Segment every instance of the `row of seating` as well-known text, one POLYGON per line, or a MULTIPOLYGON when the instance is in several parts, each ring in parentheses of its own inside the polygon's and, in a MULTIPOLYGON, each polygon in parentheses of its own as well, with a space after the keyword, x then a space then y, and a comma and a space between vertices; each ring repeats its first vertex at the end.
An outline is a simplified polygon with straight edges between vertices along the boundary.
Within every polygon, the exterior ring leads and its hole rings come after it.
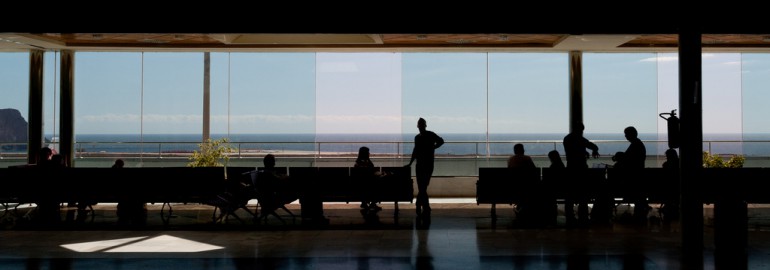
MULTIPOLYGON (((650 203, 664 203, 678 200, 680 193, 680 177, 678 171, 659 168, 647 168, 636 170, 625 170, 609 168, 594 168, 579 170, 542 168, 531 169, 479 168, 476 198, 478 204, 518 204, 536 198, 546 198, 562 203, 567 199, 589 201, 594 201, 598 198, 605 197, 614 199, 618 202, 633 202, 635 198, 644 198, 650 203)), ((692 192, 706 203, 714 203, 722 201, 743 201, 749 203, 770 203, 770 196, 763 188, 763 182, 770 178, 770 168, 704 168, 701 175, 687 180, 692 187, 692 192)))
MULTIPOLYGON (((48 202, 83 202, 96 203, 129 201, 141 201, 149 203, 171 203, 169 202, 211 204, 237 182, 242 181, 242 176, 249 171, 254 171, 254 167, 228 167, 226 171, 222 168, 200 168, 178 167, 154 168, 36 168, 32 166, 13 168, 0 168, 0 203, 7 208, 13 204, 48 202)), ((400 167, 354 168, 343 167, 293 167, 277 169, 288 174, 292 182, 299 183, 296 187, 300 195, 312 194, 314 199, 324 202, 343 202, 360 201, 365 196, 373 196, 379 201, 412 201, 413 192, 410 168, 400 167), (373 178, 375 172, 383 177, 373 178)))

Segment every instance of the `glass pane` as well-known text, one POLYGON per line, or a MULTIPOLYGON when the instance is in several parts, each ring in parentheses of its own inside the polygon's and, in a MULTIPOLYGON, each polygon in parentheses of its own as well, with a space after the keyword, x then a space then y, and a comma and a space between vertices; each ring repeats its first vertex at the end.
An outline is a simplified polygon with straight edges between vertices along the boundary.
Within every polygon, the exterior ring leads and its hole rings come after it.
MULTIPOLYGON (((750 54, 744 53, 742 56, 742 84, 743 124, 743 139, 749 141, 761 141, 752 143, 744 143, 743 148, 743 154, 749 157, 763 156, 765 157, 770 156, 770 119, 766 116, 770 115, 770 107, 766 105, 770 103, 770 95, 768 95, 768 88, 770 88, 770 54, 750 54)), ((747 160, 747 166, 749 166, 749 160, 747 160)))
POLYGON ((30 53, 22 52, 24 53, 0 53, 0 92, 3 96, 0 99, 0 121, 7 123, 8 126, 0 127, 0 166, 7 167, 7 166, 25 164, 27 163, 27 137, 29 90, 29 74, 30 70, 29 63, 30 53))
POLYGON ((202 131, 203 61, 203 53, 144 53, 144 87, 143 100, 144 114, 142 118, 144 134, 165 135, 174 135, 185 134, 186 136, 155 137, 159 140, 167 140, 173 138, 194 142, 200 142, 202 131))
MULTIPOLYGON (((309 155, 311 162, 315 152, 314 136, 315 130, 315 53, 231 53, 230 58, 230 130, 232 142, 236 142, 242 156, 261 157, 268 153, 274 153, 278 158, 278 166, 288 166, 290 161, 280 157, 285 156, 303 156, 305 161, 309 155)), ((311 166, 304 162, 301 166, 311 166)), ((259 164, 248 164, 252 166, 259 164)))
MULTIPOLYGON (((598 160, 591 159, 588 163, 601 163, 612 164, 611 158, 617 151, 625 151, 629 144, 624 136, 624 129, 629 126, 635 127, 639 134, 639 138, 643 140, 657 140, 659 115, 657 111, 658 103, 657 55, 650 53, 586 53, 583 57, 583 89, 585 137, 590 140, 611 140, 611 142, 601 142, 597 143, 603 157, 598 160)), ((655 143, 645 143, 648 156, 653 155, 658 147, 655 143)), ((657 160, 647 158, 647 167, 657 166, 657 160)))
POLYGON ((60 92, 59 87, 59 83, 60 61, 58 52, 44 52, 44 85, 44 94, 43 98, 44 102, 44 134, 46 142, 52 141, 51 139, 58 136, 59 130, 59 102, 60 104, 59 96, 60 92))
MULTIPOLYGON (((105 52, 77 52, 75 58, 75 120, 76 156, 75 165, 79 167, 109 167, 116 158, 125 158, 127 152, 134 156, 141 151, 139 143, 141 127, 141 85, 142 57, 141 53, 105 52)), ((126 160, 126 167, 139 166, 138 161, 126 160)))
MULTIPOLYGON (((513 144, 523 141, 542 141, 538 143, 533 142, 525 144, 525 153, 534 156, 546 156, 548 152, 555 149, 554 141, 559 143, 568 132, 569 111, 568 98, 569 91, 567 54, 561 53, 489 53, 489 111, 490 155, 508 156, 513 155, 513 144)), ((536 164, 547 167, 549 163, 536 164)), ((505 166, 503 161, 499 166, 505 166)))
MULTIPOLYGON (((670 113, 673 109, 678 117, 680 116, 679 105, 679 92, 678 57, 678 53, 657 53, 657 60, 658 96, 658 113, 670 113)), ((661 166, 665 159, 665 152, 668 148, 668 121, 658 117, 657 123, 658 135, 657 152, 655 153, 658 157, 658 166, 661 166)), ((652 153, 647 154, 652 156, 652 153)))
POLYGON ((213 139, 229 137, 231 125, 229 112, 230 94, 230 53, 212 53, 210 55, 210 134, 213 139))
MULTIPOLYGON (((337 143, 319 143, 321 155, 342 155, 356 157, 359 147, 368 146, 372 157, 393 157, 398 148, 396 142, 400 140, 401 131, 401 54, 395 53, 318 53, 317 57, 316 114, 316 142, 339 142, 337 143)), ((384 166, 380 163, 375 166, 384 166)))
MULTIPOLYGON (((471 157, 475 160, 475 156, 486 155, 485 146, 487 126, 487 55, 483 53, 404 53, 402 59, 403 65, 402 123, 405 145, 401 150, 407 159, 412 152, 414 136, 418 133, 417 120, 421 117, 426 119, 428 130, 435 132, 447 142, 444 146, 436 150, 436 156, 471 157)), ((451 159, 437 160, 434 176, 445 175, 477 175, 476 163, 451 159)))
POLYGON ((710 148, 711 153, 726 154, 742 154, 742 146, 740 142, 742 138, 742 107, 741 86, 741 61, 740 54, 734 53, 704 53, 702 57, 703 99, 702 109, 703 113, 703 135, 704 141, 716 140, 724 142, 712 142, 710 148))

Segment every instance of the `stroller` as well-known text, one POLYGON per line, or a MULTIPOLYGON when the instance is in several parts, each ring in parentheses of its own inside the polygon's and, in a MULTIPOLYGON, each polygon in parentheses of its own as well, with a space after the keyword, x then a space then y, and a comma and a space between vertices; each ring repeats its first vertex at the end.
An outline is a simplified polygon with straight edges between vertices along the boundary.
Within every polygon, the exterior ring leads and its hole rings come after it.
POLYGON ((206 203, 215 207, 212 217, 214 223, 218 223, 221 222, 231 215, 242 223, 245 222, 235 213, 238 209, 242 209, 256 218, 256 213, 248 209, 247 204, 249 200, 256 197, 256 191, 250 177, 250 172, 246 172, 241 175, 235 181, 228 181, 224 192, 218 194, 213 198, 206 202, 206 203), (217 215, 217 210, 219 210, 219 215, 217 215))
POLYGON ((257 222, 260 222, 264 219, 266 223, 269 215, 273 215, 285 224, 285 221, 275 212, 279 209, 282 209, 290 215, 294 222, 296 216, 289 210, 284 205, 290 203, 299 198, 297 190, 293 185, 289 178, 284 175, 277 174, 266 169, 260 170, 248 172, 251 182, 255 188, 255 196, 258 201, 258 208, 260 208, 260 213, 257 217, 257 222))

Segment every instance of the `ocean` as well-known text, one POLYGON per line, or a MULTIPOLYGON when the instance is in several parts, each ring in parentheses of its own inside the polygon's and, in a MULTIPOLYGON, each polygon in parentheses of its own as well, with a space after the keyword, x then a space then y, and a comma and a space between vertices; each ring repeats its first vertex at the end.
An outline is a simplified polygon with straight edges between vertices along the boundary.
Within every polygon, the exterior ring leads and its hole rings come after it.
MULTIPOLYGON (((359 147, 366 146, 370 148, 373 155, 382 154, 411 154, 415 134, 230 134, 229 138, 232 146, 242 152, 256 151, 263 152, 314 152, 323 154, 328 153, 357 153, 359 147)), ((488 134, 474 133, 450 133, 441 135, 447 143, 435 152, 440 155, 475 156, 496 155, 511 155, 514 143, 524 143, 527 155, 545 155, 552 150, 563 152, 562 140, 565 134, 548 133, 532 134, 488 134)), ((198 149, 198 144, 201 140, 201 134, 76 134, 76 151, 96 153, 180 153, 191 152, 198 149)), ((758 134, 704 134, 704 150, 709 150, 713 153, 726 154, 741 154, 747 156, 770 156, 770 134, 758 134)), ((613 154, 618 151, 624 151, 629 144, 621 134, 596 133, 592 134, 586 133, 585 137, 599 145, 601 155, 613 154)), ((662 155, 668 147, 666 142, 665 134, 640 134, 640 138, 644 141, 649 155, 662 155)), ((213 139, 229 137, 225 134, 211 134, 213 139)), ((51 135, 46 135, 47 140, 51 140, 51 135)))

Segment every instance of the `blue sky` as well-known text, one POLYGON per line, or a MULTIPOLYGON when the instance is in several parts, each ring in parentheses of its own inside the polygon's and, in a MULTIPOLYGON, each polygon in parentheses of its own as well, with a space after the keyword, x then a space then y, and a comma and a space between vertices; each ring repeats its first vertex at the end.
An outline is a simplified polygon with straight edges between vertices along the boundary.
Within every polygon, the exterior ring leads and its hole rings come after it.
MULTIPOLYGON (((211 133, 415 133, 417 117, 427 118, 429 129, 441 133, 555 133, 567 133, 568 123, 568 77, 567 53, 211 53, 211 133)), ((166 133, 200 133, 202 123, 203 53, 143 53, 79 52, 76 56, 76 132, 85 134, 166 133)), ((585 53, 583 57, 584 91, 584 119, 587 133, 621 133, 626 126, 633 125, 641 132, 664 132, 664 122, 656 114, 678 107, 676 54, 635 53, 631 54, 601 53, 585 53)), ((703 56, 704 133, 770 132, 767 118, 770 81, 770 58, 767 54, 707 53, 703 56)), ((0 53, 0 108, 17 108, 26 118, 27 103, 29 56, 25 53, 0 53)), ((45 82, 45 99, 46 134, 53 132, 55 85, 58 79, 54 70, 54 53, 46 53, 45 82)))

